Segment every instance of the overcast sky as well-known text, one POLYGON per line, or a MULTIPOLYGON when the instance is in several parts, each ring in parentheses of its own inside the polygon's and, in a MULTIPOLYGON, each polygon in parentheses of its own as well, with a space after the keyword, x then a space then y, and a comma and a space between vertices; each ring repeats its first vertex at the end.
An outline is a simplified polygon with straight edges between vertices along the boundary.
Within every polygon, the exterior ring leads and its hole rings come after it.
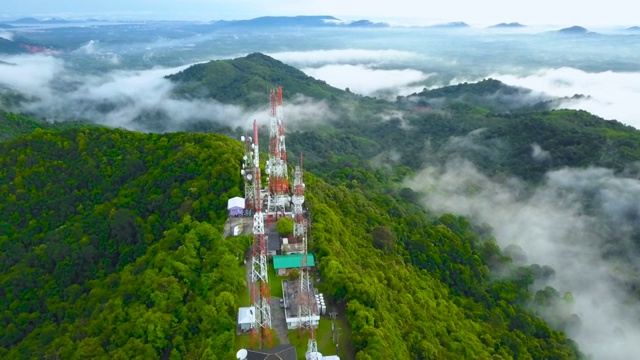
POLYGON ((489 25, 502 22, 518 22, 529 25, 577 25, 589 26, 612 25, 640 25, 633 1, 625 0, 592 1, 576 0, 527 0, 523 1, 503 0, 452 0, 430 1, 402 0, 384 1, 358 0, 274 0, 268 1, 246 0, 89 0, 3 0, 0 18, 8 19, 26 16, 49 17, 53 16, 66 18, 87 16, 114 19, 120 18, 133 19, 195 20, 246 19, 262 16, 287 15, 332 15, 345 20, 368 19, 393 22, 408 22, 412 24, 431 24, 456 21, 464 21, 471 25, 489 25))

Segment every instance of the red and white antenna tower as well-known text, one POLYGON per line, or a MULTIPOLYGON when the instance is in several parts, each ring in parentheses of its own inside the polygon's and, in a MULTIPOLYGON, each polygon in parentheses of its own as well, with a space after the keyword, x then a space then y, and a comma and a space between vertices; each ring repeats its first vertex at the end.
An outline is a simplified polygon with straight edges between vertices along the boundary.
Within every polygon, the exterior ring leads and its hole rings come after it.
POLYGON ((245 183, 245 210, 250 211, 252 215, 255 212, 255 204, 256 200, 255 193, 256 190, 254 158, 254 149, 255 145, 254 140, 251 136, 242 136, 241 139, 245 146, 245 156, 244 154, 241 173, 245 183))
POLYGON ((270 296, 270 290, 268 282, 267 263, 267 247, 265 235, 264 219, 264 215, 262 211, 261 188, 261 178, 259 162, 258 137, 258 130, 257 123, 254 119, 254 133, 253 160, 255 199, 254 206, 255 210, 253 224, 254 242, 252 248, 252 267, 251 278, 252 286, 251 290, 252 302, 255 312, 255 319, 252 325, 250 339, 252 348, 256 349, 265 348, 271 348, 273 344, 271 325, 270 296))
POLYGON ((266 168, 268 179, 268 185, 269 191, 267 217, 277 218, 285 215, 285 207, 288 202, 289 183, 288 178, 286 152, 285 140, 284 117, 282 102, 282 86, 278 86, 276 90, 271 90, 269 94, 270 98, 271 112, 269 129, 270 133, 269 148, 269 157, 266 168))
POLYGON ((308 331, 309 335, 307 354, 307 358, 314 357, 318 354, 317 343, 315 333, 315 329, 317 325, 315 321, 318 315, 317 304, 315 300, 315 295, 309 277, 308 256, 306 223, 303 209, 305 186, 303 181, 302 162, 302 154, 300 160, 300 165, 295 167, 292 200, 293 206, 294 228, 293 235, 298 243, 302 242, 302 257, 299 271, 300 275, 300 292, 298 298, 298 316, 300 323, 300 328, 301 332, 308 331))

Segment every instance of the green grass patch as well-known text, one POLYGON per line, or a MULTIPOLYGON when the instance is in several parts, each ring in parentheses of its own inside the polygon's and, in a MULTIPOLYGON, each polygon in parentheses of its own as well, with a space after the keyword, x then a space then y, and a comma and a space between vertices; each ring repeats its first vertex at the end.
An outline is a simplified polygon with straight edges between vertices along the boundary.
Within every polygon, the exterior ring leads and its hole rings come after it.
POLYGON ((249 332, 238 335, 236 335, 235 339, 235 343, 234 350, 237 351, 241 349, 250 349, 250 336, 249 332))
POLYGON ((274 269, 273 264, 271 259, 268 265, 268 276, 271 295, 272 296, 280 298, 283 298, 282 280, 289 279, 285 276, 277 276, 274 269))
MULTIPOLYGON (((325 355, 336 355, 337 351, 336 347, 332 340, 333 336, 331 326, 331 320, 322 317, 320 320, 319 326, 316 330, 316 337, 319 352, 325 355)), ((297 354, 297 358, 300 360, 304 360, 308 345, 308 339, 309 337, 307 332, 300 334, 299 330, 291 330, 288 334, 289 342, 296 348, 297 354)))
MULTIPOLYGON (((238 295, 239 299, 239 307, 249 307, 251 304, 251 297, 250 293, 251 291, 250 284, 246 283, 246 286, 243 290, 242 289, 238 295)), ((241 267, 242 271, 246 274, 246 265, 242 265, 241 267)))

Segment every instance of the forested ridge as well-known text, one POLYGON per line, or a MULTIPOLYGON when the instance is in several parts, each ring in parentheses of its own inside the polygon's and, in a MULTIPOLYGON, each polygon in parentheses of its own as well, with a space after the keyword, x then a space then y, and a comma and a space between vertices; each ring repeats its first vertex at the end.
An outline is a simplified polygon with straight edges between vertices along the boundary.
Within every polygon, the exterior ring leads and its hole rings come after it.
MULTIPOLYGON (((323 281, 321 289, 332 295, 345 308, 351 331, 351 339, 360 359, 404 358, 409 359, 510 359, 573 359, 583 357, 575 344, 527 309, 534 296, 527 289, 538 275, 534 268, 512 266, 510 258, 503 255, 491 237, 481 237, 466 219, 448 214, 434 219, 413 206, 396 193, 379 191, 390 184, 344 169, 351 181, 335 187, 307 174, 308 202, 312 213, 311 242, 323 281), (496 277, 491 271, 512 271, 513 277, 496 277)), ((540 291, 535 299, 548 297, 548 302, 555 299, 540 291)))
POLYGON ((287 98, 295 93, 318 99, 335 99, 347 95, 345 91, 330 86, 323 81, 317 80, 294 68, 261 53, 254 53, 241 58, 231 60, 216 60, 201 64, 194 65, 178 73, 166 77, 178 85, 175 90, 176 95, 191 98, 211 98, 221 102, 248 105, 261 105, 267 100, 266 93, 276 84, 282 85, 288 91, 283 95, 287 98))
MULTIPOLYGON (((242 258, 252 238, 220 238, 227 199, 240 194, 241 143, 217 134, 142 134, 117 129, 87 128, 58 131, 41 130, 3 142, 0 154, 1 181, 0 304, 3 310, 0 355, 9 358, 203 358, 222 359, 233 358, 235 316, 241 291, 246 291, 242 258)), ((491 279, 491 268, 512 267, 490 238, 481 238, 464 219, 453 216, 432 218, 412 204, 410 190, 398 189, 387 173, 361 168, 319 172, 342 185, 330 185, 308 173, 307 177, 308 201, 312 214, 311 245, 317 256, 322 281, 321 290, 332 296, 345 310, 357 359, 400 358, 431 359, 454 358, 575 358, 580 355, 574 344, 523 307, 533 296, 526 289, 533 280, 533 273, 525 268, 517 281, 491 279)))
MULTIPOLYGON (((548 287, 531 294, 530 285, 554 271, 537 266, 519 267, 502 253, 491 236, 491 230, 454 215, 433 216, 418 202, 420 195, 400 184, 403 179, 427 165, 441 165, 457 157, 463 157, 497 181, 516 176, 536 186, 548 171, 565 167, 605 166, 621 172, 640 157, 640 131, 578 110, 547 110, 544 103, 503 108, 502 104, 526 92, 492 80, 427 91, 391 102, 336 90, 262 54, 253 54, 239 60, 217 61, 190 69, 170 78, 177 82, 176 96, 199 97, 248 104, 273 82, 285 83, 285 99, 297 93, 330 103, 335 116, 323 123, 286 131, 289 154, 304 153, 308 203, 312 216, 310 246, 316 255, 322 288, 347 315, 352 346, 358 360, 391 358, 422 359, 570 359, 583 357, 577 346, 560 331, 572 325, 573 318, 555 317, 552 328, 532 311, 561 301, 570 309, 572 297, 548 287)), ((220 238, 228 198, 243 195, 240 171, 242 144, 221 134, 145 134, 73 123, 49 123, 14 114, 0 113, 3 135, 0 150, 0 358, 196 358, 233 359, 235 315, 244 286, 242 255, 251 242, 251 238, 220 238)), ((236 136, 238 131, 216 125, 218 130, 236 136)))
POLYGON ((247 239, 221 240, 221 226, 226 217, 226 200, 241 194, 239 168, 242 151, 241 143, 217 134, 144 134, 115 129, 87 128, 61 131, 36 130, 31 134, 15 138, 0 144, 0 287, 1 324, 0 329, 0 357, 9 358, 157 358, 175 354, 193 358, 214 354, 223 358, 233 350, 235 315, 238 293, 244 289, 244 272, 240 270, 243 254, 251 241, 247 239))

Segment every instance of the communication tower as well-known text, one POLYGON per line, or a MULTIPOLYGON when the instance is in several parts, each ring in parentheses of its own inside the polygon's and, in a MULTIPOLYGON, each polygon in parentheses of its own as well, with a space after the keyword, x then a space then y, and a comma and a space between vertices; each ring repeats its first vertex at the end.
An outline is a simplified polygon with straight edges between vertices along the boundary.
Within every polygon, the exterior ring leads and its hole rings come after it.
POLYGON ((286 153, 285 139, 284 118, 282 99, 282 86, 278 86, 276 90, 271 90, 269 94, 271 108, 269 129, 270 133, 269 144, 269 158, 266 166, 266 170, 268 177, 268 191, 269 189, 267 216, 270 218, 276 219, 284 215, 289 198, 288 194, 289 188, 286 153))
POLYGON ((273 341, 271 327, 270 292, 268 281, 267 264, 267 248, 264 223, 264 215, 262 210, 261 189, 261 176, 259 162, 258 137, 258 129, 256 121, 254 121, 253 152, 253 168, 254 174, 253 178, 254 184, 254 217, 253 226, 254 240, 252 248, 252 267, 251 278, 252 286, 251 290, 252 302, 255 309, 255 319, 252 325, 250 338, 252 348, 256 349, 272 347, 273 341))
POLYGON ((297 242, 302 242, 302 257, 299 271, 300 275, 300 291, 298 299, 298 316, 300 323, 300 332, 309 331, 309 336, 307 354, 309 360, 313 359, 317 353, 317 343, 315 333, 316 324, 312 321, 318 315, 317 306, 309 276, 308 257, 306 222, 303 209, 305 186, 303 181, 302 162, 302 154, 300 160, 300 165, 295 167, 292 200, 293 206, 294 228, 294 236, 297 242))
POLYGON ((241 173, 245 183, 245 211, 250 214, 255 213, 256 192, 255 181, 254 150, 255 144, 254 139, 250 136, 242 136, 240 140, 244 143, 245 149, 245 156, 244 154, 241 173))

